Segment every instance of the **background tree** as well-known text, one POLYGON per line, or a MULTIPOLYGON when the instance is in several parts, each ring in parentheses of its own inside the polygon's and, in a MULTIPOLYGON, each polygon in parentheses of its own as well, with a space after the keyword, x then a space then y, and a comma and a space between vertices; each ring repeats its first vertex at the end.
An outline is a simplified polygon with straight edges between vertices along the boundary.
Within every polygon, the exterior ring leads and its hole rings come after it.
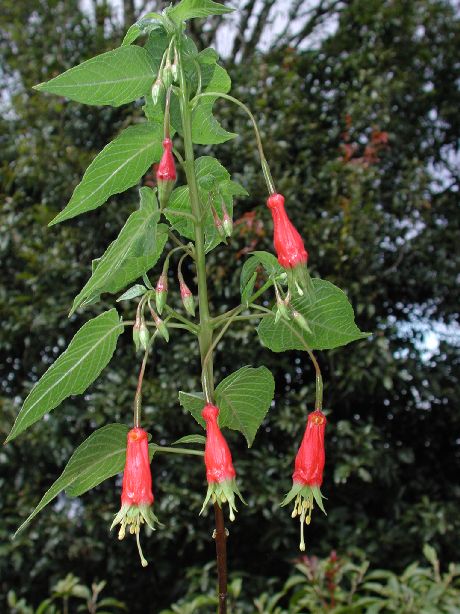
MULTIPOLYGON (((458 433, 458 317, 455 293, 458 264, 458 74, 459 20, 449 2, 421 0, 402 3, 353 1, 349 3, 298 3, 297 14, 304 15, 303 29, 316 13, 316 23, 334 23, 317 44, 281 30, 270 53, 256 52, 267 31, 250 43, 263 10, 266 29, 280 4, 243 2, 230 57, 245 62, 229 66, 239 98, 250 101, 261 118, 268 158, 306 239, 314 274, 346 287, 361 329, 375 331, 371 340, 319 356, 327 379, 326 407, 330 408, 325 493, 329 499, 327 520, 319 518, 309 532, 307 548, 315 553, 364 551, 375 565, 398 569, 418 556, 425 540, 437 545, 445 559, 456 559, 459 458, 458 433), (437 345, 430 351, 426 342, 430 330, 437 345)), ((31 86, 119 43, 123 30, 108 3, 97 3, 97 20, 81 11, 77 2, 46 1, 30 10, 30 2, 4 2, 0 45, 4 112, 1 119, 2 281, 0 292, 1 315, 2 432, 6 435, 23 398, 81 324, 81 316, 65 319, 71 300, 85 282, 87 265, 102 253, 134 206, 135 194, 113 198, 108 206, 92 213, 92 225, 78 219, 49 231, 45 224, 62 208, 92 157, 127 123, 128 109, 91 108, 31 92, 31 86)), ((197 519, 203 483, 201 463, 191 464, 184 476, 182 462, 158 458, 156 462, 158 513, 168 526, 145 545, 153 564, 147 575, 138 572, 135 549, 108 539, 106 529, 118 501, 112 482, 75 501, 62 497, 13 543, 9 537, 63 468, 71 452, 92 430, 111 420, 126 421, 135 387, 131 346, 125 338, 109 368, 84 397, 65 401, 66 420, 57 411, 0 453, 1 513, 0 595, 12 587, 35 602, 48 591, 49 582, 71 570, 84 579, 107 578, 111 594, 135 604, 133 612, 162 607, 186 592, 186 568, 212 559, 211 521, 197 519)), ((299 354, 277 355, 263 349, 242 323, 220 349, 218 378, 237 364, 267 364, 277 380, 277 400, 254 449, 248 450, 237 436, 231 439, 242 485, 253 485, 249 507, 240 516, 229 543, 232 567, 251 575, 244 591, 255 594, 268 576, 285 577, 295 552, 297 526, 276 504, 289 487, 292 457, 300 435, 299 425, 313 399, 312 373, 299 354)), ((251 192, 251 198, 237 205, 238 220, 229 250, 239 252, 242 264, 247 246, 270 249, 270 227, 252 134, 245 117, 222 103, 219 108, 226 127, 243 135, 217 151, 222 161, 251 192)), ((190 432, 190 421, 181 419, 174 382, 191 391, 195 382, 186 337, 161 350, 146 379, 146 416, 166 443, 190 432)), ((214 306, 227 307, 238 290, 239 272, 229 268, 225 253, 210 264, 219 281, 212 289, 214 306)), ((125 2, 126 21, 132 6, 125 2)))

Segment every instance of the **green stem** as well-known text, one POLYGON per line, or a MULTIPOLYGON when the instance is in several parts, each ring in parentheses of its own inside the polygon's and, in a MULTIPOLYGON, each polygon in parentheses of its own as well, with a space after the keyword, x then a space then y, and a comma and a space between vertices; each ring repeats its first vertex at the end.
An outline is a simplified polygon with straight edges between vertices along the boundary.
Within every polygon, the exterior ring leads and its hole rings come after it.
MULTIPOLYGON (((243 305, 238 306, 212 319, 213 327, 220 326, 224 322, 230 317, 233 317, 233 315, 237 315, 247 307, 243 305)), ((253 302, 269 288, 273 285, 274 281, 270 279, 265 282, 263 286, 248 299, 248 306, 252 304, 253 302)))
POLYGON ((188 454, 192 455, 205 456, 203 451, 185 448, 178 447, 174 447, 158 446, 154 444, 155 453, 163 453, 184 454, 188 454))
POLYGON ((213 364, 211 359, 204 366, 204 360, 212 343, 213 334, 208 302, 203 226, 201 217, 201 206, 196 178, 192 136, 191 117, 188 89, 183 69, 182 56, 182 50, 180 49, 179 79, 181 92, 180 103, 183 126, 183 133, 185 156, 184 166, 189 190, 192 213, 195 218, 194 226, 195 236, 195 260, 197 273, 200 322, 199 342, 202 365, 202 381, 204 394, 207 401, 212 401, 213 389, 213 364))
MULTIPOLYGON (((303 345, 305 350, 308 354, 312 362, 315 369, 316 378, 315 379, 315 409, 322 410, 323 398, 323 383, 321 371, 319 365, 313 352, 308 346, 304 340, 302 336, 297 334, 298 339, 303 345)), ((271 315, 274 316, 272 311, 262 306, 258 305, 253 305, 253 308, 271 315)), ((295 330, 293 332, 297 333, 295 330)))
MULTIPOLYGON (((183 69, 182 51, 179 47, 179 65, 180 99, 185 156, 184 166, 188 185, 192 212, 196 219, 194 226, 195 240, 195 262, 197 274, 200 325, 199 336, 199 341, 202 369, 202 385, 206 401, 211 403, 214 391, 212 350, 213 342, 213 332, 212 319, 209 312, 204 241, 204 234, 202 218, 202 209, 199 197, 196 175, 192 136, 191 113, 188 90, 183 69), (208 359, 205 365, 205 359, 208 355, 208 359)), ((216 541, 219 594, 219 614, 227 614, 227 576, 226 553, 226 535, 222 508, 216 503, 215 507, 216 529, 216 541)))
POLYGON ((236 98, 230 95, 219 92, 203 92, 195 96, 194 101, 195 101, 202 97, 220 97, 230 101, 242 108, 248 115, 253 125, 263 173, 269 193, 273 195, 276 191, 274 183, 264 152, 261 138, 257 123, 251 111, 246 105, 236 98))
POLYGON ((195 217, 194 215, 184 211, 179 211, 167 208, 166 208, 161 211, 165 214, 168 213, 173 216, 182 217, 189 219, 194 223, 196 222, 195 217))
POLYGON ((185 317, 183 316, 168 305, 165 305, 165 309, 167 310, 169 315, 174 318, 181 322, 187 327, 189 331, 195 334, 199 334, 199 327, 195 324, 191 322, 185 317))

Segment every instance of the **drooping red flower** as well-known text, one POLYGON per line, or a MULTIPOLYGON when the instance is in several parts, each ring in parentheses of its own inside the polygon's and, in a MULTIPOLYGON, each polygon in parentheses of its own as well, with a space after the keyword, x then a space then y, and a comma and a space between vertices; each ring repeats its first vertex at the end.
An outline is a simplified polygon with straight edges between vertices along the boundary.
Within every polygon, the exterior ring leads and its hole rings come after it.
POLYGON ((308 258, 308 254, 304 246, 302 238, 290 220, 285 209, 285 198, 280 194, 276 193, 269 196, 267 203, 272 215, 274 226, 274 246, 277 253, 279 263, 286 269, 291 269, 301 264, 305 264, 308 258))
POLYGON ((244 502, 235 481, 236 473, 233 464, 230 450, 217 422, 219 410, 215 405, 207 403, 202 411, 202 416, 206 424, 206 442, 204 458, 205 463, 208 486, 207 494, 202 508, 201 513, 210 499, 220 505, 228 501, 230 513, 230 520, 235 520, 234 511, 236 511, 235 500, 235 493, 244 502))
POLYGON ((161 209, 166 205, 174 185, 177 177, 173 153, 172 152, 172 142, 170 138, 165 138, 163 141, 163 154, 157 169, 156 175, 158 186, 158 193, 161 209))
POLYGON ((304 524, 310 524, 314 501, 325 514, 320 487, 323 480, 323 473, 325 461, 324 437, 327 420, 321 409, 317 409, 308 416, 307 423, 303 438, 295 460, 295 466, 292 478, 293 482, 292 488, 283 501, 281 505, 286 505, 295 498, 294 507, 292 517, 299 516, 301 531, 300 550, 305 551, 304 532, 303 534, 304 524))
POLYGON ((293 474, 293 481, 312 486, 321 486, 323 478, 323 473, 325 461, 324 439, 326 423, 326 419, 324 415, 320 410, 316 410, 309 415, 302 442, 295 460, 295 470, 293 474))
POLYGON ((123 539, 126 533, 127 526, 130 533, 135 534, 142 566, 146 566, 147 562, 143 555, 139 539, 140 527, 144 522, 154 531, 155 525, 159 523, 151 508, 154 501, 148 446, 148 437, 146 431, 141 428, 137 427, 128 431, 125 467, 123 477, 121 501, 121 507, 112 524, 111 528, 120 523, 118 538, 123 539))
POLYGON ((307 268, 308 253, 305 248, 303 240, 295 227, 290 220, 285 209, 285 200, 283 195, 276 193, 270 195, 267 201, 267 205, 271 212, 274 225, 274 245, 280 265, 285 269, 288 275, 288 283, 292 294, 297 293, 302 295, 306 292, 312 299, 314 294, 312 283, 307 268))

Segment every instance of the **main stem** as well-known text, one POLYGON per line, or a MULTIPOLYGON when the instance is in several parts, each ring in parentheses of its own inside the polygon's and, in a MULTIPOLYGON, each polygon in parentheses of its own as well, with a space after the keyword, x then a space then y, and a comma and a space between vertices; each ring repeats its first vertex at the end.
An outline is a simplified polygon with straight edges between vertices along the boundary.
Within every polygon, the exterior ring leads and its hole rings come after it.
MULTIPOLYGON (((180 60, 179 73, 181 96, 180 100, 185 156, 184 167, 189 190, 192 212, 195 218, 195 261, 197 273, 199 311, 200 323, 198 335, 202 369, 202 384, 205 397, 207 402, 212 402, 214 389, 213 376, 213 359, 212 355, 213 333, 212 319, 209 312, 203 226, 201 205, 199 197, 196 176, 192 137, 191 114, 189 102, 188 88, 182 66, 182 54, 180 49, 180 60)), ((227 614, 227 574, 226 535, 223 512, 221 507, 215 502, 214 506, 216 527, 215 536, 218 574, 219 614, 227 614)))

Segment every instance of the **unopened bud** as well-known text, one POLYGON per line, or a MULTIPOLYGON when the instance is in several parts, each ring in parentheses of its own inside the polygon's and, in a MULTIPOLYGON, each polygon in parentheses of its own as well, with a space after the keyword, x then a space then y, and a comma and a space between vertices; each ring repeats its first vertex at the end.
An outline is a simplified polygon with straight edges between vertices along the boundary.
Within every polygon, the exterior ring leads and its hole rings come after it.
POLYGON ((173 63, 171 67, 172 77, 173 75, 173 81, 178 81, 179 73, 179 59, 177 51, 175 48, 174 53, 174 59, 173 63))
POLYGON ((145 351, 147 348, 149 343, 150 335, 147 327, 144 321, 142 321, 140 325, 139 334, 139 344, 141 348, 145 351))
POLYGON ((166 274, 162 273, 158 280, 155 290, 155 294, 156 306, 158 312, 161 316, 161 314, 166 303, 168 290, 168 283, 166 274))
POLYGON ((155 105, 158 103, 162 88, 163 88, 163 83, 160 76, 159 76, 155 82, 152 87, 151 96, 152 96, 153 104, 155 105))
POLYGON ((228 213, 227 209, 224 202, 222 202, 223 222, 222 224, 225 234, 226 237, 230 237, 232 235, 233 229, 233 223, 231 218, 228 213))
POLYGON ((172 66, 169 60, 168 60, 162 72, 162 79, 165 89, 167 90, 172 83, 173 81, 173 75, 172 66))
POLYGON ((283 300, 279 300, 278 302, 277 300, 277 310, 275 316, 275 324, 278 323, 279 319, 282 318, 285 320, 289 320, 289 313, 286 304, 283 300))
POLYGON ((136 318, 135 324, 134 324, 132 333, 133 337, 133 341, 137 352, 140 348, 140 322, 141 321, 136 318))
POLYGON ((183 280, 180 283, 180 292, 182 301, 185 309, 190 315, 195 316, 195 304, 193 294, 183 280))
POLYGON ((312 334, 312 331, 307 322, 305 318, 297 311, 293 309, 291 313, 292 317, 297 324, 308 333, 312 334))
POLYGON ((157 316, 155 320, 155 324, 160 334, 164 339, 167 342, 169 342, 169 332, 167 327, 165 323, 161 318, 157 316))
POLYGON ((158 331, 167 343, 169 340, 169 333, 166 325, 163 320, 162 320, 154 310, 149 303, 149 305, 150 311, 156 327, 158 331))
POLYGON ((225 239, 227 235, 224 229, 222 221, 219 217, 216 210, 212 204, 211 208, 214 221, 214 225, 218 232, 219 236, 223 239, 225 239))

